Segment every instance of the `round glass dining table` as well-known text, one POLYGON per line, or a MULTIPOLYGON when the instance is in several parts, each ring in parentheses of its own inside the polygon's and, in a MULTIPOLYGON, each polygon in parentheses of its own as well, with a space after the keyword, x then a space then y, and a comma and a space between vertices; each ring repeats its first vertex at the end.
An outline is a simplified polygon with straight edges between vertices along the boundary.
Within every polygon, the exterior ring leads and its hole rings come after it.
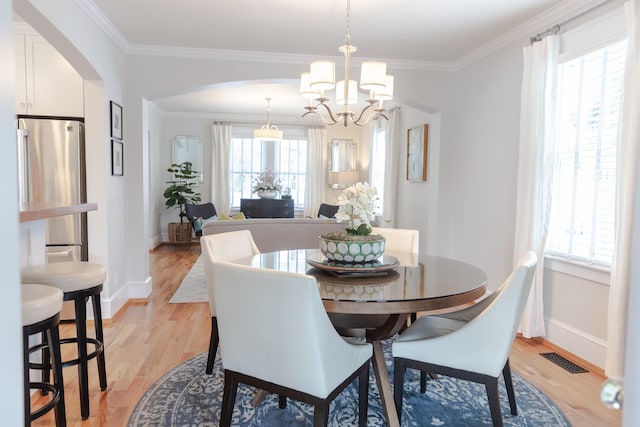
POLYGON ((329 263, 318 249, 297 249, 263 253, 234 262, 255 267, 307 274, 316 278, 320 295, 327 311, 331 313, 356 314, 405 314, 453 307, 471 302, 485 294, 487 277, 483 271, 476 267, 463 262, 448 258, 423 254, 389 252, 384 254, 377 263, 349 269, 350 264, 329 263))
POLYGON ((315 277, 323 304, 337 330, 344 335, 352 335, 354 331, 363 331, 367 341, 373 344, 372 362, 388 426, 399 426, 388 373, 384 359, 381 341, 395 335, 404 327, 410 314, 424 311, 467 306, 485 294, 487 277, 483 271, 472 265, 449 258, 422 254, 387 252, 375 263, 357 266, 330 262, 324 258, 319 249, 297 249, 264 253, 234 261, 236 263, 261 268, 300 273, 315 277))

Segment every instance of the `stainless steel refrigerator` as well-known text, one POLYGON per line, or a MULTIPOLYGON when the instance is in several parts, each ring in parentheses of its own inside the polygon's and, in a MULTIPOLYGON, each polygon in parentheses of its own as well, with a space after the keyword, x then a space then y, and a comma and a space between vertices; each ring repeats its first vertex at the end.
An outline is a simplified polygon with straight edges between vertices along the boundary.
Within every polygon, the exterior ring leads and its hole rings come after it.
MULTIPOLYGON (((84 124, 81 120, 73 119, 25 116, 17 116, 17 127, 19 187, 21 201, 74 204, 86 202, 86 180, 84 124)), ((46 262, 71 261, 88 261, 87 228, 87 213, 80 213, 56 217, 46 220, 46 262)))

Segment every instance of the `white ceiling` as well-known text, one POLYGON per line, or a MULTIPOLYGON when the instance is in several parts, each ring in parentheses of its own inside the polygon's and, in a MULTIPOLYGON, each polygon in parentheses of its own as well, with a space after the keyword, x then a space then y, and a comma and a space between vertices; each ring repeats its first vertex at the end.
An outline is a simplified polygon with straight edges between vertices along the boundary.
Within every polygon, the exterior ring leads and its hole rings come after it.
MULTIPOLYGON (((102 14, 111 30, 129 48, 138 51, 148 48, 190 48, 271 53, 275 55, 292 54, 314 57, 339 57, 338 46, 343 45, 346 29, 346 0, 92 0, 98 14, 102 14)), ((351 0, 351 42, 359 49, 354 55, 361 59, 379 58, 391 63, 410 64, 427 68, 436 65, 452 68, 475 52, 535 17, 553 8, 576 2, 576 0, 351 0)), ((236 85, 188 94, 154 101, 163 109, 169 111, 214 113, 222 111, 241 114, 255 114, 266 109, 265 97, 272 97, 272 115, 299 114, 305 101, 297 94, 297 82, 280 82, 243 87, 236 85), (251 107, 238 104, 245 99, 251 100, 251 107)))

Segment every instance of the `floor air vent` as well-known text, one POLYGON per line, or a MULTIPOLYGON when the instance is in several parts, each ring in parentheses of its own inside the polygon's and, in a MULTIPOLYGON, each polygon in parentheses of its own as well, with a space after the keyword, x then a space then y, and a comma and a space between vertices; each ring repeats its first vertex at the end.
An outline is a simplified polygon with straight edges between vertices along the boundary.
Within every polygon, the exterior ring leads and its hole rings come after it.
POLYGON ((560 355, 554 352, 550 352, 546 353, 539 353, 544 357, 559 366, 571 373, 585 373, 589 371, 572 362, 560 355))

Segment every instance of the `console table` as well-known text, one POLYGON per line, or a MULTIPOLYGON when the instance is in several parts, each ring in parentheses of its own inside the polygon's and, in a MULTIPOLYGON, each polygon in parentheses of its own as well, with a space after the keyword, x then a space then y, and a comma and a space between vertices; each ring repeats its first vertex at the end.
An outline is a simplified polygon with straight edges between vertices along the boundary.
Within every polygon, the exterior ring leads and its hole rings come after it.
POLYGON ((240 209, 247 217, 254 218, 294 218, 294 199, 241 199, 241 204, 240 209))

